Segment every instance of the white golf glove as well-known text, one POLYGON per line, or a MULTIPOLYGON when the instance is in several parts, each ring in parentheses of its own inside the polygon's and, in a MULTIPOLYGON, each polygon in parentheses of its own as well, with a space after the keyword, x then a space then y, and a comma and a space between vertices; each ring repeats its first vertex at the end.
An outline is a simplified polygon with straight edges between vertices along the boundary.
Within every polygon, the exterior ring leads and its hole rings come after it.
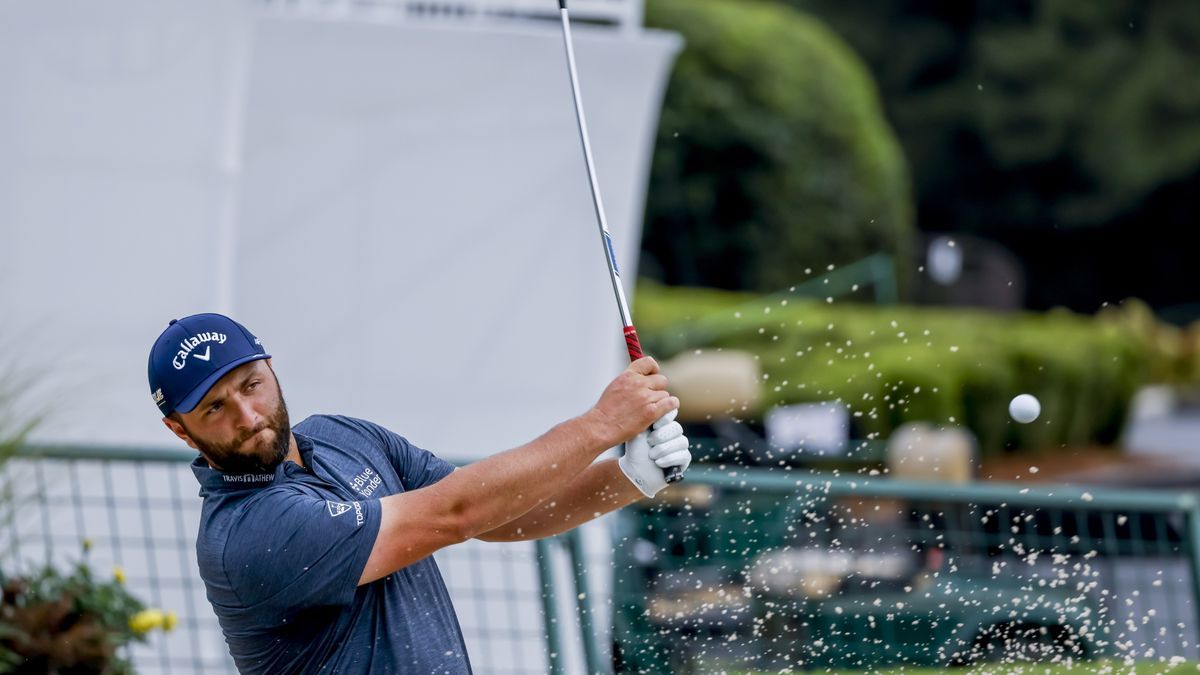
POLYGON ((664 469, 677 466, 682 471, 686 471, 692 459, 687 439, 680 424, 674 421, 679 411, 672 410, 653 424, 651 431, 642 432, 625 444, 625 453, 619 460, 619 467, 628 479, 647 497, 653 497, 668 484, 665 479, 664 469))

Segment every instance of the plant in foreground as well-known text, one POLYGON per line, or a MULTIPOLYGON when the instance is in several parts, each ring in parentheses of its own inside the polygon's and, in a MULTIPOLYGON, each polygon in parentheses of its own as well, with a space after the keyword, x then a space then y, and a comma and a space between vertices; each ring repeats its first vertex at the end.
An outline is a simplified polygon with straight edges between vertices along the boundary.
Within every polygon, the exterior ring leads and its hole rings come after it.
MULTIPOLYGON (((111 580, 97 579, 85 559, 65 573, 49 565, 33 573, 4 580, 0 605, 0 671, 17 673, 98 674, 111 675, 132 673, 132 666, 121 652, 123 647, 134 641, 145 641, 147 634, 154 629, 171 630, 177 622, 175 613, 146 607, 124 586, 125 573, 118 567, 111 580)), ((85 556, 90 546, 84 541, 85 556)))

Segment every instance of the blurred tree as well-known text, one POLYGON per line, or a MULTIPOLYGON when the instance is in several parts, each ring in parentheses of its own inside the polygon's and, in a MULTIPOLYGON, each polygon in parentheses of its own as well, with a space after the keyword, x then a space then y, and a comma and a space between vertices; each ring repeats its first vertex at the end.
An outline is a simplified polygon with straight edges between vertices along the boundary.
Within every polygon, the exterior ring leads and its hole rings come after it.
POLYGON ((1187 230, 1178 228, 1180 210, 1200 184, 1200 3, 1193 0, 1095 0, 989 0, 967 3, 891 0, 851 4, 838 0, 781 0, 823 18, 861 53, 877 77, 889 116, 912 163, 922 230, 966 231, 1002 241, 1019 252, 1030 266, 1031 305, 1044 306, 1060 303, 1091 311, 1102 301, 1138 294, 1166 304, 1198 300, 1194 289, 1181 289, 1169 271, 1185 274, 1191 265, 1179 255, 1187 230), (1083 248, 1089 249, 1090 263, 1073 260, 1083 248), (1130 256, 1131 238, 1137 239, 1142 256, 1130 256))
POLYGON ((643 272, 672 284, 703 285, 737 289, 773 290, 793 284, 804 277, 804 268, 849 262, 879 251, 908 255, 912 236, 910 183, 899 144, 883 117, 874 83, 863 64, 837 36, 817 20, 783 6, 756 0, 649 0, 646 17, 648 25, 679 31, 687 41, 668 88, 660 125, 648 198, 643 272))

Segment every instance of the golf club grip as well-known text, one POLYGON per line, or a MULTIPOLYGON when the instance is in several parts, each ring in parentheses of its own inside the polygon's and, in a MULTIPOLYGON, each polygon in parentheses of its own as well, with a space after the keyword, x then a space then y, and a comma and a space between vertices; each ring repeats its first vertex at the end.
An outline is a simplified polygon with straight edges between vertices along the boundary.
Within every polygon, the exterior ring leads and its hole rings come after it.
MULTIPOLYGON (((635 327, 631 326, 625 326, 624 333, 628 352, 631 362, 643 357, 644 356, 635 327)), ((664 470, 665 479, 668 484, 677 482, 683 479, 683 474, 681 469, 677 466, 664 470)))
POLYGON ((644 353, 640 345, 640 341, 634 326, 628 326, 624 328, 624 335, 628 354, 631 362, 644 357, 644 353))

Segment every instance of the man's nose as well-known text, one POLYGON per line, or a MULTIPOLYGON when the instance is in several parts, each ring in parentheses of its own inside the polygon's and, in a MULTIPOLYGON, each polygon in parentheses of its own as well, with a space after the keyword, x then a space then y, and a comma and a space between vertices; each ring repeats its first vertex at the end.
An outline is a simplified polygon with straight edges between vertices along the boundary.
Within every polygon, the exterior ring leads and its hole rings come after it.
POLYGON ((259 419, 257 412, 254 409, 249 399, 241 397, 236 397, 235 403, 237 414, 237 426, 242 429, 251 430, 255 428, 259 419))

